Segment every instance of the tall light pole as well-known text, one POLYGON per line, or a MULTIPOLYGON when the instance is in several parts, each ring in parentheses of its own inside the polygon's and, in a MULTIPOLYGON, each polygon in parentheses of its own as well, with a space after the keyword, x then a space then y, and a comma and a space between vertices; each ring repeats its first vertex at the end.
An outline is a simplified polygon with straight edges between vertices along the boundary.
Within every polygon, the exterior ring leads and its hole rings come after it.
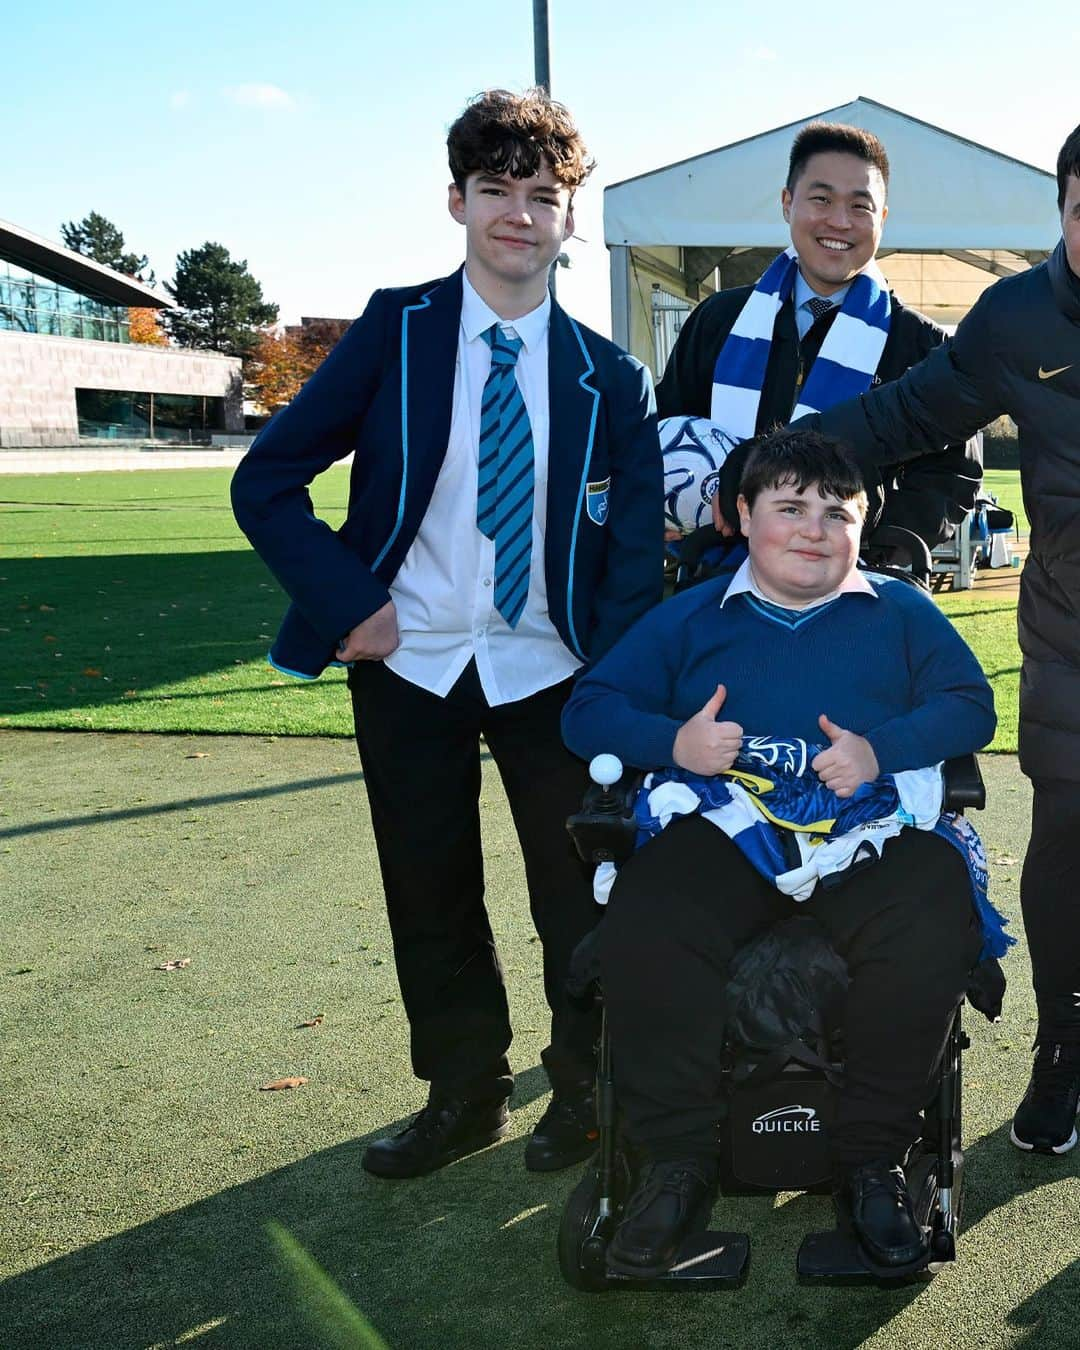
POLYGON ((533 0, 534 58, 535 83, 551 94, 548 7, 547 0, 533 0))
MULTIPOLYGON (((535 84, 543 89, 550 95, 551 91, 548 5, 547 0, 533 0, 534 60, 534 74, 535 84)), ((548 283, 552 298, 556 294, 557 260, 550 265, 548 283)))

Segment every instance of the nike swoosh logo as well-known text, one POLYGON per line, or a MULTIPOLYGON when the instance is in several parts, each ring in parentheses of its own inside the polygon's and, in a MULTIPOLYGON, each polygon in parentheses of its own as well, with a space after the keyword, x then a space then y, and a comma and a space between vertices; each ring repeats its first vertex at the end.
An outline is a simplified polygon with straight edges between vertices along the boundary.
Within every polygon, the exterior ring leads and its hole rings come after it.
POLYGON ((1047 371, 1040 366, 1038 370, 1038 378, 1041 380, 1049 379, 1071 368, 1071 364, 1056 369, 1047 371))

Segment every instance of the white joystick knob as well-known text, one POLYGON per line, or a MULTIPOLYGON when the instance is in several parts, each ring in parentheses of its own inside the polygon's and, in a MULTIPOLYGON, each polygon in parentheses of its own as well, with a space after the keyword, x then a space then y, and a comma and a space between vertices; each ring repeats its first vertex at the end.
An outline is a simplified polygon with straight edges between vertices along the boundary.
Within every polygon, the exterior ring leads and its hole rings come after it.
POLYGON ((599 754, 590 761, 589 771, 592 781, 605 789, 609 788, 621 778, 623 771, 623 766, 618 757, 612 754, 599 754))

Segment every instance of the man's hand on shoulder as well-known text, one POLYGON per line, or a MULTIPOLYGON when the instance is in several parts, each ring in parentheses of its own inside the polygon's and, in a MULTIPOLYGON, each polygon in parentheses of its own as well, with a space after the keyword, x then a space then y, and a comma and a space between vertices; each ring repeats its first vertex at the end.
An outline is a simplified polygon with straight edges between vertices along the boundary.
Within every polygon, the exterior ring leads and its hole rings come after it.
POLYGON ((830 741, 830 747, 815 757, 811 766, 826 787, 842 798, 848 798, 864 783, 873 782, 879 775, 880 771, 874 750, 865 737, 835 725, 824 712, 819 718, 819 725, 830 741))
POLYGON ((352 629, 340 642, 337 651, 337 659, 344 663, 355 661, 373 661, 380 660, 393 653, 399 645, 399 636, 395 606, 391 600, 352 629))
POLYGON ((676 765, 691 772, 704 776, 715 775, 730 768, 740 750, 743 733, 742 727, 735 722, 718 722, 716 719, 726 698, 726 688, 721 683, 703 708, 680 727, 674 741, 673 758, 676 765))

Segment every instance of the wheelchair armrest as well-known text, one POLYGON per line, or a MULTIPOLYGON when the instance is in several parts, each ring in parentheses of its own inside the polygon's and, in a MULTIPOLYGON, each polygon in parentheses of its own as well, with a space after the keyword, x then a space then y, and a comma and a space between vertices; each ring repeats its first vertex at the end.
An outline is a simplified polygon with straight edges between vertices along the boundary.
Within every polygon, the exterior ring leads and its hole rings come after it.
POLYGON ((980 810, 985 807, 985 787, 976 756, 972 753, 946 760, 943 767, 944 781, 944 809, 961 812, 966 808, 980 810))
POLYGON ((626 860, 634 850, 637 828, 633 805, 644 776, 642 772, 630 769, 625 771, 620 779, 609 787, 593 783, 586 790, 580 810, 568 817, 566 825, 579 855, 585 863, 593 865, 607 861, 619 863, 626 860))

